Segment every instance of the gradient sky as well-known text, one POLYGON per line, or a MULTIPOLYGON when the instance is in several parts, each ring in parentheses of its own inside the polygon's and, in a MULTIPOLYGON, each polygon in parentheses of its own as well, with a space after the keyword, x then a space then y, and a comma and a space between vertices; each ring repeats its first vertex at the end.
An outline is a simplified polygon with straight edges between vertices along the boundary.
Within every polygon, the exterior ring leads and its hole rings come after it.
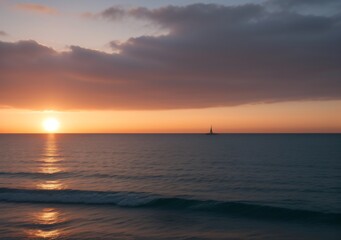
POLYGON ((217 132, 341 132, 341 3, 337 0, 277 0, 163 1, 106 1, 14 1, 0 0, 0 133, 29 133, 44 132, 41 122, 47 117, 57 117, 61 123, 60 132, 103 133, 118 132, 206 132, 212 123, 217 132))

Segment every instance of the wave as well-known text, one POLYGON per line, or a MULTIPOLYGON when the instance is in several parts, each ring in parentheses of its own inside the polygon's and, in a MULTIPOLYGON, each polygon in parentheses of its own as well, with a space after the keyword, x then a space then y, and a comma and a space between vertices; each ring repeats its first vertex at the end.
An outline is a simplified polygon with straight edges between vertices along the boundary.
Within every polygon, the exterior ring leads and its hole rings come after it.
POLYGON ((0 176, 17 177, 28 177, 33 178, 40 177, 44 178, 47 177, 64 176, 70 175, 72 173, 66 172, 61 171, 59 172, 50 173, 34 172, 0 172, 0 176))
POLYGON ((154 194, 133 192, 109 192, 93 191, 71 190, 32 190, 5 188, 0 188, 0 202, 31 203, 47 203, 70 204, 83 204, 106 205, 113 205, 121 207, 139 207, 163 209, 212 212, 232 216, 238 216, 252 218, 287 220, 302 220, 312 222, 341 223, 341 213, 334 213, 295 209, 262 205, 253 203, 233 201, 226 201, 204 200, 193 199, 177 197, 168 197, 154 194))
POLYGON ((128 179, 134 179, 138 180, 143 179, 155 179, 164 177, 164 175, 160 175, 140 176, 129 175, 109 174, 96 173, 94 174, 85 174, 85 172, 69 172, 62 171, 58 172, 49 173, 37 172, 0 172, 0 176, 11 177, 23 177, 34 178, 59 177, 70 176, 84 178, 107 178, 128 179))

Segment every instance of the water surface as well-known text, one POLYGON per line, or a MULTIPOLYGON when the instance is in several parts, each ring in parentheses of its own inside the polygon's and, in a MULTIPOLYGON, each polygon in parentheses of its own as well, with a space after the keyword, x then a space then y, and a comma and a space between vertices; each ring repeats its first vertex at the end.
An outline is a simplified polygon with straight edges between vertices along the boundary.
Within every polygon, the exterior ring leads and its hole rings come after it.
POLYGON ((0 237, 8 239, 80 239, 259 239, 341 239, 341 134, 231 134, 211 136, 195 134, 126 135, 110 134, 3 135, 0 139, 0 237))

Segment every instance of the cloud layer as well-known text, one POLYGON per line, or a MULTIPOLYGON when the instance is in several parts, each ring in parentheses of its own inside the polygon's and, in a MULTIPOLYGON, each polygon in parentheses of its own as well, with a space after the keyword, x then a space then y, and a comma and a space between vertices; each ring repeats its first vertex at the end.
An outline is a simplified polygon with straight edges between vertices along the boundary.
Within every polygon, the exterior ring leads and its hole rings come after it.
POLYGON ((138 8, 126 10, 114 7, 104 10, 100 15, 110 21, 118 21, 126 16, 148 21, 167 30, 168 34, 160 36, 141 36, 122 43, 112 42, 112 47, 120 53, 110 54, 74 46, 67 52, 57 52, 34 41, 23 41, 15 43, 0 42, 0 105, 15 107, 37 109, 155 109, 198 108, 284 101, 341 99, 341 13, 330 16, 301 14, 285 7, 275 11, 268 10, 267 6, 250 4, 231 7, 212 4, 195 4, 182 7, 168 6, 156 9, 138 8))

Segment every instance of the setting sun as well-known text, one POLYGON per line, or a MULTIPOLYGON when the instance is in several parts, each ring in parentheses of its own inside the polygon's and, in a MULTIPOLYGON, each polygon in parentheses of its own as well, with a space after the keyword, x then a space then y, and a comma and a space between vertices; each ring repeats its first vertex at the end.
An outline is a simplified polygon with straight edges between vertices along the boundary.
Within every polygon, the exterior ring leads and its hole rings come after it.
POLYGON ((48 118, 43 121, 43 126, 45 130, 45 131, 50 132, 55 132, 59 129, 60 123, 57 119, 53 118, 48 118))

